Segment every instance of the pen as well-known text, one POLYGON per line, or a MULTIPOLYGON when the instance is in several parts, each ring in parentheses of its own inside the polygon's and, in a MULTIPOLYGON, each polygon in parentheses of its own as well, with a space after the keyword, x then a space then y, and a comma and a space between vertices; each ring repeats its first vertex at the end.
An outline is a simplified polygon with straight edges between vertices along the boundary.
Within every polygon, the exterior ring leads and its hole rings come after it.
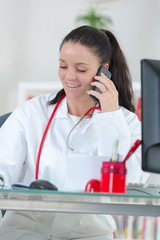
POLYGON ((125 161, 132 155, 142 142, 142 141, 138 139, 139 140, 136 140, 132 147, 131 147, 124 160, 123 161, 123 162, 127 162, 125 161))
POLYGON ((112 157, 111 161, 113 162, 118 161, 118 156, 117 151, 118 153, 119 140, 116 140, 116 143, 114 151, 112 157))

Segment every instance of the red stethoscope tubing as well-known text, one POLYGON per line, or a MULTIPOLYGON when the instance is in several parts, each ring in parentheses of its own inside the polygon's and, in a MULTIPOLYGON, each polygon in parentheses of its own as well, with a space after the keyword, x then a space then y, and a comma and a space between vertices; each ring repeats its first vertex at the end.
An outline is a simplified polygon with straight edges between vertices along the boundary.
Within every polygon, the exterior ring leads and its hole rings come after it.
MULTIPOLYGON (((35 175, 35 180, 37 180, 38 179, 39 167, 41 154, 44 142, 48 131, 51 123, 56 112, 60 104, 64 98, 65 96, 65 94, 64 94, 57 103, 54 109, 48 122, 45 130, 42 137, 39 148, 37 156, 36 164, 35 175)), ((96 109, 101 110, 101 109, 100 105, 99 107, 93 107, 88 110, 84 115, 84 117, 88 115, 91 111, 96 109)))
POLYGON ((63 95, 59 101, 57 103, 54 109, 48 122, 45 130, 43 134, 43 137, 42 137, 38 152, 36 164, 35 178, 37 181, 38 177, 39 168, 40 158, 44 142, 49 128, 54 116, 56 112, 58 107, 63 99, 64 99, 65 95, 63 95))

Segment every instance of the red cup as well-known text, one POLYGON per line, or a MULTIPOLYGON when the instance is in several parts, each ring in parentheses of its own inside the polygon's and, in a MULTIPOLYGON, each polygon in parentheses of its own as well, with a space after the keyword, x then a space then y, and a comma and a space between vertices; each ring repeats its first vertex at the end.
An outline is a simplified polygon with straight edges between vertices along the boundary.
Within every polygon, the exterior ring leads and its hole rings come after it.
POLYGON ((125 193, 126 191, 126 173, 127 171, 124 162, 103 162, 101 170, 101 179, 100 188, 100 192, 115 193, 125 193))

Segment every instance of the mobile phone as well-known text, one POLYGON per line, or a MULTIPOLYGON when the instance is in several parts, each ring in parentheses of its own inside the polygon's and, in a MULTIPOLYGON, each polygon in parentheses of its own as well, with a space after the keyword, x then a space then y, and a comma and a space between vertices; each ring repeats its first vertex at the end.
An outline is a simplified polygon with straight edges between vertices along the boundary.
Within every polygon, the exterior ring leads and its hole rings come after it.
MULTIPOLYGON (((111 72, 107 70, 108 69, 103 66, 99 66, 101 67, 99 68, 97 73, 96 76, 101 76, 101 72, 102 73, 110 79, 111 77, 111 72)), ((92 86, 91 89, 92 90, 96 91, 100 93, 101 93, 101 90, 95 86, 92 86)), ((97 103, 99 104, 99 100, 94 96, 90 94, 89 96, 97 103)), ((93 80, 96 81, 98 82, 98 80, 93 80)))

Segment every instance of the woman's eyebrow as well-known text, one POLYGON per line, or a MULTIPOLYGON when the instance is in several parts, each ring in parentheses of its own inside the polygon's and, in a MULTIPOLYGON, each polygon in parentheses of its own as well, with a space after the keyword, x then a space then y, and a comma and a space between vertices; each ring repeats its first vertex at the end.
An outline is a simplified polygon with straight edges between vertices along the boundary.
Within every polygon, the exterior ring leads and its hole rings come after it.
POLYGON ((88 65, 88 64, 83 62, 79 62, 74 65, 88 65))
MULTIPOLYGON (((84 65, 88 66, 90 64, 83 62, 79 62, 75 63, 76 66, 80 65, 84 65)), ((62 59, 59 59, 59 61, 61 61, 65 63, 66 63, 66 61, 62 59)))
POLYGON ((62 59, 59 59, 59 61, 61 61, 66 62, 62 59))

